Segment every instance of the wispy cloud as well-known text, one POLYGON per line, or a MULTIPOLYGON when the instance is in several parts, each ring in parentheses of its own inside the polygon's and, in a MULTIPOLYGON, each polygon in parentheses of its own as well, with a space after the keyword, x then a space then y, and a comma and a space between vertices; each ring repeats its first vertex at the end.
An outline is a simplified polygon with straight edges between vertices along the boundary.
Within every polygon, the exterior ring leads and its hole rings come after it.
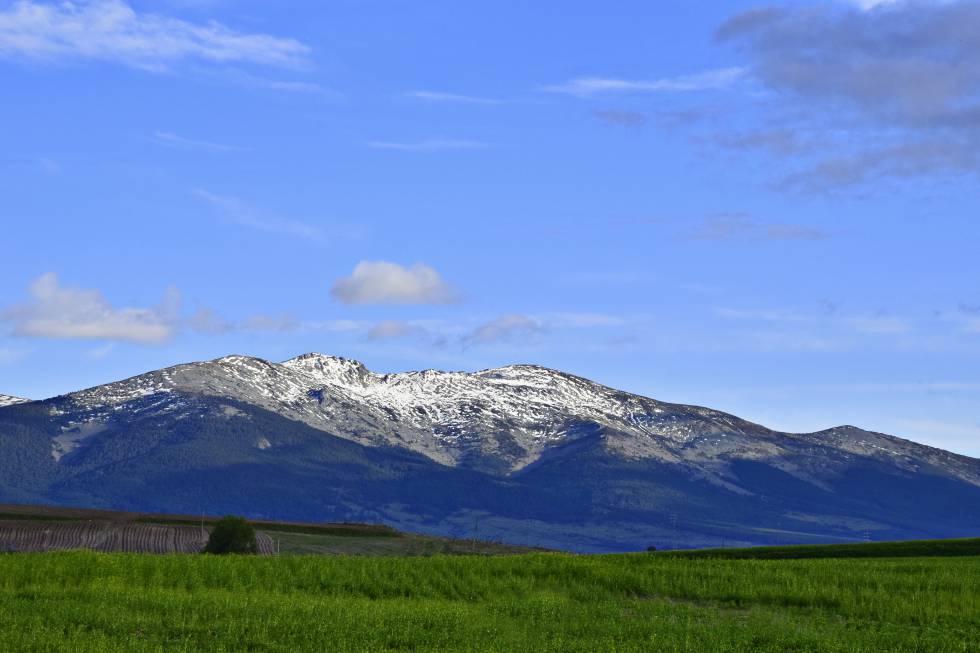
POLYGON ((492 148, 492 144, 480 141, 468 140, 435 139, 413 142, 369 141, 366 146, 376 149, 382 149, 412 152, 432 152, 450 150, 463 150, 492 148))
MULTIPOLYGON (((248 88, 303 95, 317 96, 323 99, 336 99, 340 97, 340 93, 315 82, 291 79, 281 79, 255 74, 238 69, 227 69, 204 75, 204 77, 216 83, 230 83, 248 88)), ((202 74, 199 70, 198 74, 202 74)))
POLYGON ((871 10, 877 7, 891 5, 901 1, 902 0, 851 0, 851 2, 866 11, 871 10))
POLYGON ((488 319, 475 316, 469 319, 457 320, 430 319, 424 320, 409 320, 387 319, 371 325, 366 334, 366 341, 377 343, 409 339, 436 348, 459 347, 464 350, 477 345, 506 344, 522 345, 537 340, 542 334, 575 330, 619 331, 623 327, 631 326, 650 321, 644 317, 627 317, 596 313, 559 313, 538 314, 510 313, 488 319))
POLYGON ((819 229, 804 225, 788 223, 767 223, 759 221, 746 214, 724 214, 707 217, 689 236, 697 240, 720 241, 745 240, 765 240, 784 241, 795 240, 806 241, 821 240, 828 237, 827 233, 819 229))
POLYGON ((599 313, 557 313, 540 320, 552 327, 589 328, 616 327, 627 325, 631 320, 622 316, 599 313))
POLYGON ((745 69, 737 67, 726 68, 706 71, 690 75, 649 80, 635 80, 599 77, 585 77, 577 78, 563 84, 547 86, 543 89, 548 92, 565 94, 583 97, 606 93, 669 92, 692 92, 728 88, 745 76, 745 69))
POLYGON ((255 331, 288 332, 295 331, 300 328, 300 321, 293 316, 289 315, 272 316, 263 314, 253 314, 241 322, 240 329, 246 331, 255 331))
POLYGON ((157 131, 153 133, 153 140, 158 144, 169 147, 199 150, 214 152, 242 152, 249 151, 249 148, 231 145, 222 144, 204 140, 191 139, 183 137, 171 132, 157 131))
POLYGON ((723 318, 742 320, 759 320, 769 322, 780 322, 784 323, 805 322, 811 319, 809 315, 797 310, 775 308, 753 309, 720 307, 715 309, 715 313, 723 318))
POLYGON ((503 100, 492 98, 444 92, 439 92, 420 90, 407 92, 406 96, 416 99, 436 103, 478 104, 485 105, 493 105, 505 103, 503 100))
POLYGON ((122 0, 93 0, 89 2, 44 3, 31 0, 19 0, 0 12, 0 57, 50 61, 66 59, 86 59, 108 61, 150 70, 164 70, 178 63, 195 60, 219 64, 251 64, 295 67, 308 64, 311 48, 297 40, 256 33, 242 33, 214 21, 200 24, 160 15, 138 11, 122 0))
POLYGON ((385 320, 374 325, 368 332, 367 337, 368 341, 383 341, 400 339, 412 337, 422 337, 428 334, 427 330, 419 325, 404 321, 396 320, 385 320))
POLYGON ((216 194, 203 190, 197 190, 194 194, 222 213, 225 219, 235 224, 259 230, 264 231, 314 240, 323 240, 324 234, 319 227, 303 222, 267 214, 247 204, 238 198, 216 194))
POLYGON ((930 138, 926 138, 897 144, 863 148, 856 151, 827 156, 799 171, 787 175, 776 184, 776 189, 819 193, 857 186, 875 180, 920 178, 932 175, 952 176, 980 172, 980 143, 930 138))
POLYGON ((596 110, 591 114, 598 120, 608 124, 626 127, 641 127, 645 125, 649 119, 647 115, 643 113, 633 111, 615 110, 596 110))
POLYGON ((362 321, 346 319, 335 319, 337 320, 314 321, 307 321, 300 324, 299 329, 306 331, 316 331, 336 333, 342 333, 362 331, 370 328, 370 324, 362 321))
POLYGON ((541 333, 545 330, 544 325, 536 318, 520 314, 507 314, 478 326, 462 339, 465 346, 485 344, 529 338, 541 333))
MULTIPOLYGON (((767 146, 777 155, 800 157, 797 165, 777 187, 783 191, 830 192, 900 179, 938 179, 980 174, 980 95, 976 92, 980 81, 980 5, 975 1, 900 1, 850 0, 846 2, 796 4, 742 12, 725 21, 716 32, 718 41, 734 45, 746 58, 748 73, 766 94, 767 108, 759 137, 735 144, 767 146), (802 153, 785 137, 786 131, 806 131, 813 135, 802 153), (777 120, 787 126, 773 133, 771 125, 777 120)), ((781 169, 795 161, 782 161, 781 169)))
POLYGON ((773 308, 753 309, 721 307, 714 310, 715 314, 724 319, 766 325, 764 329, 754 329, 750 332, 754 338, 782 344, 780 348, 792 348, 794 342, 797 349, 836 349, 868 342, 867 337, 873 337, 876 345, 882 344, 882 336, 892 336, 889 341, 892 345, 904 348, 909 344, 900 337, 914 332, 916 325, 908 319, 879 310, 870 314, 831 312, 824 310, 818 312, 793 308, 773 308))
POLYGON ((780 155, 789 155, 801 153, 811 150, 813 145, 802 142, 797 132, 787 129, 760 129, 741 133, 729 134, 719 134, 714 137, 714 143, 728 149, 745 151, 754 150, 761 150, 780 155))
POLYGON ((869 316, 861 316, 846 318, 845 322, 859 332, 871 334, 901 334, 906 333, 912 330, 911 326, 907 321, 897 317, 888 315, 882 312, 869 316))

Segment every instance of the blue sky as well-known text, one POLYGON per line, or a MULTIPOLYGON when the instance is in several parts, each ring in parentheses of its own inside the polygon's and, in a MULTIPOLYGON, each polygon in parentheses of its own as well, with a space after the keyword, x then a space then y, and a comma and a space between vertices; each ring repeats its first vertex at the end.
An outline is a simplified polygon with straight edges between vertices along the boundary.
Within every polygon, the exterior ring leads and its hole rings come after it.
POLYGON ((980 277, 977 187, 980 157, 980 2, 620 2, 501 2, 174 0, 0 3, 0 234, 0 392, 39 399, 172 364, 242 352, 279 361, 310 350, 353 357, 380 371, 432 368, 472 370, 518 362, 546 364, 657 399, 709 405, 782 430, 805 431, 849 423, 980 456, 980 277))

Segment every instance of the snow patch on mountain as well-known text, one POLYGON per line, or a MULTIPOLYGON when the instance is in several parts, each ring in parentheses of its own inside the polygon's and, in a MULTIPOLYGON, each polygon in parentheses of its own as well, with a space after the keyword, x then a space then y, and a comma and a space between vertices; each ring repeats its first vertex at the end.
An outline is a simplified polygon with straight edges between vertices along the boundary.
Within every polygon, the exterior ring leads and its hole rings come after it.
POLYGON ((7 395, 3 394, 0 394, 0 408, 8 406, 16 405, 26 403, 28 403, 32 400, 7 395))

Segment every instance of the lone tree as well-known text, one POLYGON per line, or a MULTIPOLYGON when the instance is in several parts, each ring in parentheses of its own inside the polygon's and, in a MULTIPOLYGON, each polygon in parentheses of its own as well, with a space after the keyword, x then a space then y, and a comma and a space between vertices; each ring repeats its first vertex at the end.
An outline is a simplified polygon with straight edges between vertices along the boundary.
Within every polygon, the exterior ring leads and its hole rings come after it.
POLYGON ((258 551, 254 529, 244 518, 233 516, 225 516, 216 522, 211 532, 204 552, 214 554, 256 554, 258 551))

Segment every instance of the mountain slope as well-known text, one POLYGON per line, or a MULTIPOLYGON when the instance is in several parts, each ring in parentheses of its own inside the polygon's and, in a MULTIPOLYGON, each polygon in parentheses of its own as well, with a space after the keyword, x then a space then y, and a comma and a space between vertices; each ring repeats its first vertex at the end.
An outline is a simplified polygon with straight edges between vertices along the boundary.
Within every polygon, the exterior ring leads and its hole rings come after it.
POLYGON ((535 366, 514 366, 474 373, 432 371, 379 375, 350 360, 310 353, 280 364, 239 356, 178 366, 49 400, 0 408, 0 501, 33 501, 159 512, 237 512, 278 519, 383 521, 398 527, 459 536, 474 533, 518 543, 584 550, 624 550, 659 545, 836 541, 967 535, 980 531, 980 461, 848 426, 812 434, 783 434, 711 409, 660 402, 608 388, 578 377, 535 366))
POLYGON ((20 398, 12 396, 0 394, 0 408, 7 406, 20 404, 24 403, 28 403, 30 400, 20 398))

